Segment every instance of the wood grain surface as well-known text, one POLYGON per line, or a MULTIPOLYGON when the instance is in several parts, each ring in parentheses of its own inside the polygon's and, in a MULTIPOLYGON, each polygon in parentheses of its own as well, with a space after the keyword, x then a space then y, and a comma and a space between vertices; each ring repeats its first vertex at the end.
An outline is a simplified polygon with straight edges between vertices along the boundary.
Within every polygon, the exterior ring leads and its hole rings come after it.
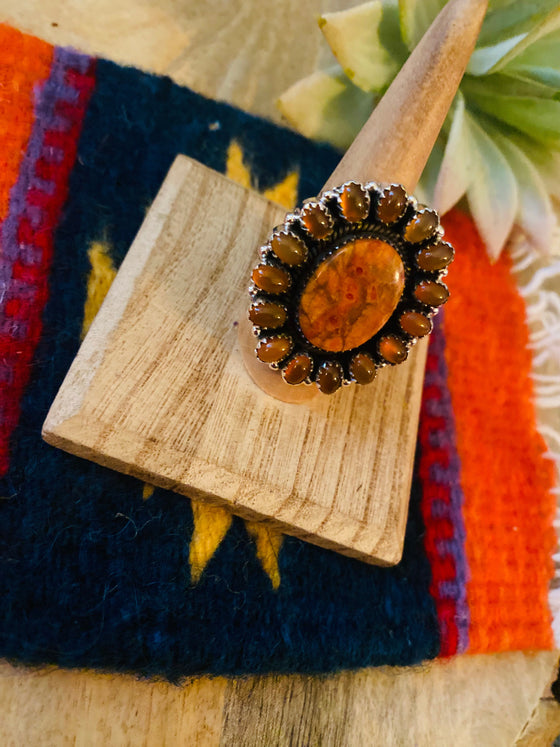
POLYGON ((31 671, 0 664, 0 732, 3 747, 35 745, 88 747, 130 745, 137 747, 157 747, 181 745, 204 747, 451 747, 511 747, 515 745, 546 747, 554 730, 550 709, 538 709, 537 733, 524 723, 536 704, 535 693, 543 690, 550 675, 555 655, 549 652, 534 655, 514 654, 464 657, 432 663, 420 668, 383 668, 319 677, 293 675, 240 678, 200 678, 179 687, 160 682, 143 682, 130 677, 50 669, 31 671))
POLYGON ((3 0, 0 15, 3 19, 54 44, 73 45, 81 50, 161 74, 165 74, 207 96, 227 101, 248 111, 280 121, 276 100, 287 87, 318 66, 332 64, 333 59, 318 30, 317 19, 321 13, 335 11, 353 5, 351 0, 258 0, 118 0, 3 0))
POLYGON ((402 554, 410 488, 426 345, 415 346, 406 364, 382 370, 373 386, 347 387, 329 397, 320 395, 300 405, 282 403, 262 392, 247 374, 237 342, 237 327, 248 306, 247 284, 260 245, 283 216, 283 209, 192 160, 178 156, 118 274, 56 398, 43 429, 44 438, 53 445, 185 495, 224 504, 247 519, 265 519, 279 529, 350 556, 387 565, 397 562, 402 554))
MULTIPOLYGON (((546 652, 456 658, 450 662, 434 662, 421 669, 369 669, 331 679, 294 676, 230 680, 202 678, 180 689, 163 683, 141 682, 129 677, 50 669, 34 670, 3 665, 0 670, 0 741, 8 747, 55 745, 217 745, 328 745, 343 732, 346 737, 337 743, 346 747, 413 745, 420 747, 531 744, 539 747, 551 744, 555 726, 546 726, 558 716, 558 704, 540 697, 556 666, 556 655, 546 652)), ((353 0, 328 1, 268 0, 119 0, 3 0, 0 18, 55 43, 74 46, 125 63, 165 73, 207 95, 226 99, 249 110, 279 120, 274 100, 286 87, 330 58, 316 27, 317 13, 353 5, 353 0), (286 18, 292 19, 286 44, 286 18), (239 33, 240 18, 244 19, 243 33, 239 33), (236 74, 222 74, 231 68, 236 74)))

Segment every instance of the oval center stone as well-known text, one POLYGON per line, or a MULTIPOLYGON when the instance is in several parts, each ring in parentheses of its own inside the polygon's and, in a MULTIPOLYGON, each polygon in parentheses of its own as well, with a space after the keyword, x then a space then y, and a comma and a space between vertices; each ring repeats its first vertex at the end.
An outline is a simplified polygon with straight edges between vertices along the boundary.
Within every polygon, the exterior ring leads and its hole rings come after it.
POLYGON ((403 292, 405 275, 402 261, 397 251, 387 243, 378 239, 362 238, 347 243, 319 265, 305 287, 300 301, 299 320, 302 332, 308 341, 316 347, 329 352, 340 352, 352 349, 364 343, 383 327, 393 313, 403 292))

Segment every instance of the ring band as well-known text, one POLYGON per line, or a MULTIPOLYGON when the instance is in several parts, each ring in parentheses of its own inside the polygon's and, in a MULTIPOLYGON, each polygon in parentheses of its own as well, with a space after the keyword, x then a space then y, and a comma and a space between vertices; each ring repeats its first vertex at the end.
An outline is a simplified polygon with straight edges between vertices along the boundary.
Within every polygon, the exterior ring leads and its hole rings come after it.
POLYGON ((379 368, 406 361, 409 348, 432 330, 432 318, 447 300, 450 292, 442 280, 454 256, 453 247, 444 240, 437 212, 421 205, 398 184, 383 186, 373 182, 365 184, 350 181, 303 203, 302 207, 287 215, 283 224, 275 228, 268 240, 260 249, 260 263, 253 269, 249 291, 252 301, 248 314, 257 340, 255 352, 259 360, 280 371, 287 384, 315 384, 322 393, 331 394, 345 384, 366 384, 372 382, 379 368))

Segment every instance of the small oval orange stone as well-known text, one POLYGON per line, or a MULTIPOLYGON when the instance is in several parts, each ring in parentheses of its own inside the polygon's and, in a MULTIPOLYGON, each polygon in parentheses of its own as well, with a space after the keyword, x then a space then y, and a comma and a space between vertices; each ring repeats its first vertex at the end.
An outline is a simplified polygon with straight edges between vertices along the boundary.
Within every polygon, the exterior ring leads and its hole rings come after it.
POLYGON ((332 231, 332 220, 325 208, 319 205, 309 205, 303 207, 301 214, 301 219, 308 232, 315 238, 322 239, 329 235, 332 231))
POLYGON ((440 242, 426 247, 419 251, 416 257, 417 264, 422 269, 428 271, 435 271, 443 269, 449 265, 453 259, 454 255, 454 251, 451 245, 445 242, 440 242))
POLYGON ((312 360, 307 354, 299 354, 293 357, 283 370, 283 376, 286 382, 290 384, 295 385, 302 383, 310 375, 312 368, 312 360))
POLYGON ((257 302, 251 306, 249 313, 249 318, 252 323, 258 326, 265 328, 277 329, 285 323, 287 316, 285 309, 277 303, 267 302, 257 302))
POLYGON ((342 383, 342 377, 340 367, 335 363, 327 362, 320 367, 316 377, 316 383, 320 391, 325 394, 332 394, 339 389, 342 383))
POLYGON ((252 275, 252 279, 256 287, 265 292, 273 294, 279 294, 284 292, 289 288, 290 282, 290 275, 284 270, 274 266, 261 264, 254 269, 252 275))
POLYGON ((292 348, 292 343, 290 339, 285 337, 275 337, 262 340, 257 349, 257 356, 262 362, 269 363, 276 363, 282 360, 288 355, 292 348))
POLYGON ((363 238, 349 242, 320 264, 306 285, 300 300, 299 319, 301 330, 308 341, 318 348, 331 352, 339 352, 355 348, 367 341, 387 322, 397 305, 404 289, 404 267, 398 252, 387 243, 377 239, 363 238))
POLYGON ((439 306, 446 302, 449 296, 449 290, 445 285, 432 281, 421 281, 416 287, 414 291, 415 298, 426 305, 435 306, 439 306))
POLYGON ((418 243, 427 239, 432 236, 439 224, 438 214, 431 210, 425 210, 419 213, 407 223, 404 233, 404 238, 411 243, 418 243))
POLYGON ((431 331, 432 325, 430 319, 424 315, 418 312, 409 311, 402 314, 399 320, 401 328, 408 334, 415 337, 423 337, 431 331))
POLYGON ((388 336, 380 340, 378 346, 380 355, 387 361, 395 364, 403 362, 407 358, 408 352, 404 342, 395 337, 388 336))
POLYGON ((340 195, 340 205, 343 216, 350 222, 358 222, 364 220, 367 216, 369 212, 369 198, 365 189, 360 184, 350 183, 345 186, 340 195))
POLYGON ((377 214, 380 220, 385 223, 392 223, 402 217, 406 208, 407 202, 407 197, 406 192, 402 186, 398 185, 394 185, 385 189, 378 202, 377 209, 377 214))
POLYGON ((365 353, 359 353, 353 357, 350 363, 350 372, 356 383, 364 385, 370 383, 375 377, 376 373, 376 369, 374 361, 371 356, 365 353))
POLYGON ((290 266, 296 266, 304 262, 307 257, 307 248, 301 239, 291 234, 285 233, 279 233, 273 235, 270 243, 272 250, 279 260, 290 266))

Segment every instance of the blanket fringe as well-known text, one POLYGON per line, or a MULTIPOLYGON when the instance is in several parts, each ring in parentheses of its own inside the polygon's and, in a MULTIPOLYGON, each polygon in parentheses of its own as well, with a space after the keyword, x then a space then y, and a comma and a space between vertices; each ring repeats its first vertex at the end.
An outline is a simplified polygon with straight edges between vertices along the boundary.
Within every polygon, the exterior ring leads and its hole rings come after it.
POLYGON ((548 447, 547 457, 556 464, 557 486, 553 491, 556 498, 556 516, 553 523, 558 539, 557 550, 553 556, 554 574, 549 593, 549 604, 552 616, 552 627, 556 646, 560 648, 560 235, 552 248, 549 256, 545 258, 531 243, 527 236, 520 231, 510 241, 509 249, 513 262, 513 270, 517 280, 520 292, 526 303, 528 324, 530 332, 530 345, 533 355, 533 374, 537 420, 537 426, 548 447))

